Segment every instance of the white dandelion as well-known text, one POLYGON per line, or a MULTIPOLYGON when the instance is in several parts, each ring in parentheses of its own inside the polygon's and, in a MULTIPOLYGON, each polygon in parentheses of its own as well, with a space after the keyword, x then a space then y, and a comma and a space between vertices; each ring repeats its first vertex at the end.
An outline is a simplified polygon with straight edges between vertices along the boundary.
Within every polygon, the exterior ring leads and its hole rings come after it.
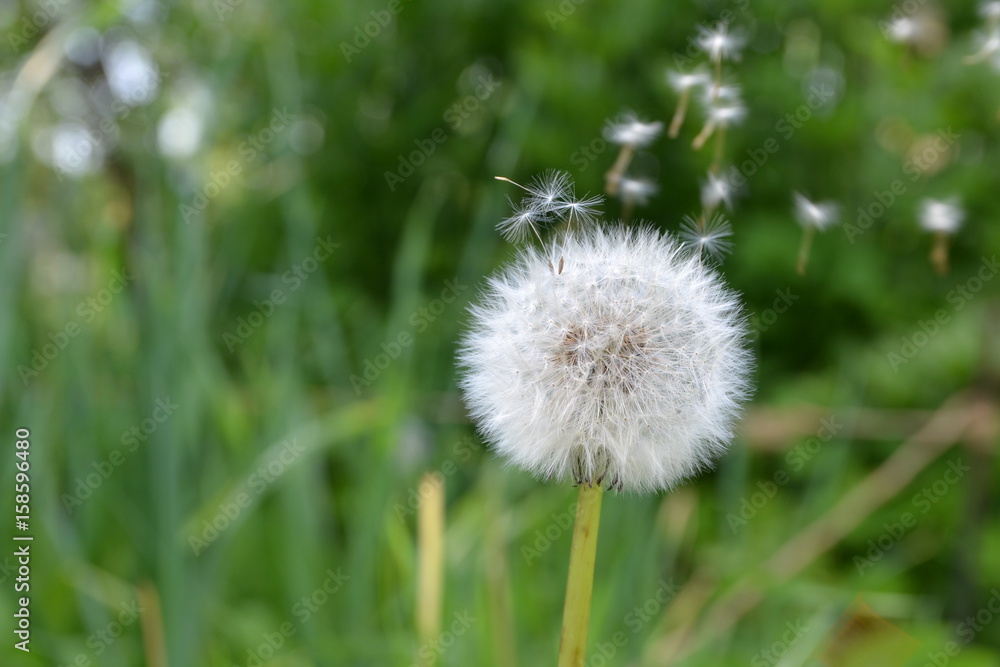
POLYGON ((503 458, 541 477, 579 483, 603 483, 634 491, 666 490, 709 466, 727 448, 740 407, 749 390, 750 357, 746 347, 746 329, 735 294, 726 288, 718 275, 657 230, 595 227, 569 238, 558 250, 566 258, 563 273, 553 274, 548 253, 529 247, 512 266, 490 279, 488 289, 472 309, 472 327, 461 345, 462 387, 470 412, 486 439, 503 458))
POLYGON ((470 414, 492 449, 507 461, 540 477, 579 485, 565 600, 559 659, 560 665, 581 664, 585 657, 601 503, 604 487, 640 492, 669 489, 710 466, 729 446, 737 416, 750 392, 751 355, 748 350, 748 330, 736 295, 695 255, 654 229, 587 225, 547 248, 527 247, 511 265, 492 277, 471 310, 471 325, 460 346, 461 387, 470 414), (558 272, 552 259, 559 255, 558 272))

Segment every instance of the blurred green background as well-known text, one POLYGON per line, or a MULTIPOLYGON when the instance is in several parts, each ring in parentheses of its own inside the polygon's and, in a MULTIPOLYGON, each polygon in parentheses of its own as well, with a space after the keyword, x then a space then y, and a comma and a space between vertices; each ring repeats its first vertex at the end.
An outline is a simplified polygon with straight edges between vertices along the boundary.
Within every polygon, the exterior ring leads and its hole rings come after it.
MULTIPOLYGON (((667 123, 677 102, 665 72, 705 60, 690 44, 700 25, 727 20, 750 38, 741 61, 725 64, 726 78, 741 84, 749 116, 728 133, 724 163, 747 176, 731 214, 736 248, 721 269, 744 298, 754 331, 757 391, 737 440, 716 471, 667 496, 607 496, 599 545, 588 665, 996 665, 1000 659, 1000 527, 997 521, 998 227, 1000 74, 990 58, 968 65, 986 25, 974 2, 659 2, 265 3, 259 0, 4 3, 0 71, 0 418, 4 438, 0 499, 5 535, 31 534, 31 654, 14 650, 15 541, 0 550, 3 665, 411 665, 554 665, 561 618, 574 492, 502 467, 463 415, 453 360, 468 304, 487 276, 515 252, 494 230, 513 190, 493 175, 525 181, 548 167, 570 171, 581 191, 599 192, 617 151, 601 137, 606 123, 625 110, 667 123), (429 646, 416 629, 419 481, 425 471, 439 471, 445 490, 444 595, 439 632, 429 646), (937 276, 928 260, 932 239, 916 222, 924 197, 960 197, 968 219, 951 244, 951 272, 937 276), (801 231, 793 215, 792 192, 841 203, 841 225, 817 236, 806 276, 794 272, 801 231), (30 429, 31 517, 28 533, 14 529, 15 430, 30 429), (894 13, 929 26, 918 43, 894 43, 883 30, 894 13), (887 202, 895 182, 897 192, 866 229, 858 212, 887 202), (958 139, 935 149, 938 132, 958 139)), ((661 192, 635 214, 668 231, 697 209, 712 152, 689 147, 704 118, 695 104, 679 139, 660 138, 637 156, 634 169, 656 180, 661 192)), ((622 216, 621 203, 609 200, 607 218, 622 216)))

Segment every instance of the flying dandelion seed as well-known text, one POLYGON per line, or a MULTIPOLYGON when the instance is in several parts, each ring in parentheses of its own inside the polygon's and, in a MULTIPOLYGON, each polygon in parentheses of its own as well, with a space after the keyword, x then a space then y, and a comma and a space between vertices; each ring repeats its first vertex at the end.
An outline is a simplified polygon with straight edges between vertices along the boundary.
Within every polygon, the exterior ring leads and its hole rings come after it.
POLYGON ((620 144, 622 147, 612 167, 605 175, 605 191, 610 195, 616 195, 620 184, 629 165, 637 149, 650 145, 657 138, 662 131, 664 125, 660 122, 642 122, 633 113, 624 114, 622 122, 608 124, 605 130, 605 137, 612 143, 620 144))
POLYGON ((921 202, 919 216, 919 226, 935 235, 930 255, 930 259, 936 271, 942 276, 949 271, 949 240, 961 227, 965 218, 965 213, 958 198, 952 198, 945 200, 925 199, 921 202))
POLYGON ((720 262, 731 252, 733 244, 729 238, 733 234, 731 224, 720 214, 714 214, 706 223, 701 219, 686 215, 683 219, 679 236, 685 246, 695 252, 700 261, 706 256, 716 262, 720 262))
POLYGON ((799 250, 796 268, 797 272, 800 276, 805 274, 809 259, 814 236, 817 231, 822 232, 836 222, 839 208, 835 202, 826 202, 816 203, 796 192, 793 196, 797 222, 803 227, 803 235, 799 250))

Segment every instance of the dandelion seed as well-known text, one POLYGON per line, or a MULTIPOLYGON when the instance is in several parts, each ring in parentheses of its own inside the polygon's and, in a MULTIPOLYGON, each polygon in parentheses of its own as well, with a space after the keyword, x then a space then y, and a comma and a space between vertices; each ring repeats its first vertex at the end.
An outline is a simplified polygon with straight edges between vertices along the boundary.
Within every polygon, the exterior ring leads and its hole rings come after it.
POLYGON ((998 55, 1000 52, 1000 26, 994 26, 986 33, 982 33, 977 36, 980 46, 977 52, 964 58, 965 64, 978 64, 998 55))
POLYGON ((805 274, 811 251, 814 234, 818 231, 822 232, 836 222, 839 208, 835 202, 829 202, 814 203, 804 196, 797 192, 793 193, 796 219, 803 228, 803 235, 799 250, 796 270, 800 276, 805 274))
POLYGON ((652 143, 663 130, 663 122, 643 122, 632 114, 624 114, 622 122, 608 124, 605 133, 608 140, 616 144, 632 146, 634 148, 643 148, 652 143))
POLYGON ((684 121, 689 103, 692 89, 710 83, 710 75, 705 70, 695 70, 689 73, 673 71, 668 72, 667 77, 669 83, 679 94, 678 104, 669 127, 668 134, 669 138, 676 138, 684 121))
POLYGON ((793 193, 796 219, 802 227, 813 227, 821 232, 836 222, 839 208, 837 204, 831 201, 815 203, 799 193, 793 193))
POLYGON ((746 107, 739 103, 730 102, 723 105, 713 105, 708 110, 708 118, 704 127, 692 143, 693 148, 699 151, 718 128, 724 129, 740 123, 745 119, 747 112, 746 107))
POLYGON ((498 223, 497 227, 503 237, 510 242, 520 243, 526 240, 532 233, 541 241, 539 230, 539 224, 546 221, 544 215, 526 199, 519 204, 507 197, 513 211, 512 215, 498 223))
POLYGON ((733 195, 735 194, 735 188, 728 180, 709 171, 708 180, 701 186, 701 201, 703 209, 707 211, 712 211, 717 208, 720 204, 724 204, 727 210, 732 210, 733 195))
POLYGON ((721 262, 723 258, 731 252, 733 244, 729 239, 733 234, 731 224, 720 214, 715 214, 705 223, 703 218, 684 216, 679 235, 684 245, 696 252, 700 262, 705 255, 717 262, 721 262))
POLYGON ((708 55, 710 62, 719 63, 724 59, 739 60, 741 51, 746 43, 745 34, 735 31, 730 34, 727 23, 720 23, 715 30, 702 26, 699 27, 699 34, 695 41, 708 55))
POLYGON ((942 276, 949 271, 949 242, 950 236, 954 235, 963 224, 965 217, 965 213, 958 198, 953 197, 946 200, 924 199, 921 203, 919 217, 919 221, 922 228, 934 234, 934 239, 930 255, 930 259, 936 271, 942 276))
POLYGON ((901 17, 891 20, 888 24, 886 31, 886 37, 891 41, 906 44, 916 44, 920 41, 922 34, 922 30, 920 22, 916 19, 911 17, 901 17))
POLYGON ((954 197, 946 200, 925 199, 921 202, 920 213, 920 226, 929 232, 942 232, 948 234, 954 234, 961 226, 965 217, 965 213, 958 198, 954 197))
POLYGON ((652 122, 648 123, 640 121, 632 114, 625 114, 623 122, 609 123, 605 129, 605 135, 608 140, 622 146, 614 164, 605 176, 605 191, 610 195, 615 195, 620 182, 632 159, 637 149, 649 145, 662 132, 663 124, 659 122, 652 122))
POLYGON ((655 183, 648 179, 640 178, 622 178, 619 184, 619 195, 626 205, 646 205, 650 197, 656 193, 658 189, 655 183))
POLYGON ((556 205, 555 210, 560 216, 565 216, 570 225, 574 223, 581 224, 593 224, 598 220, 600 213, 598 207, 603 203, 604 199, 601 195, 593 196, 586 195, 577 199, 575 195, 562 199, 556 205))

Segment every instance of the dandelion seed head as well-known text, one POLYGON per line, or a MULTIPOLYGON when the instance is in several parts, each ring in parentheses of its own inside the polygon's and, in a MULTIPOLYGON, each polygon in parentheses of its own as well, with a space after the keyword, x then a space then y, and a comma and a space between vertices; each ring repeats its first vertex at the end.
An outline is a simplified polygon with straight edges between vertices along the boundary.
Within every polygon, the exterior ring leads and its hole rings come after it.
POLYGON ((837 204, 831 201, 815 203, 799 193, 793 193, 796 219, 801 226, 810 227, 823 231, 834 224, 837 219, 839 208, 837 204))
POLYGON ((720 263, 732 250, 732 241, 728 238, 732 236, 732 225, 722 215, 717 213, 706 222, 691 216, 684 216, 679 235, 683 244, 700 258, 707 257, 720 263))
POLYGON ((541 477, 573 482, 606 482, 635 492, 668 489, 708 467, 728 446, 737 416, 750 390, 751 356, 747 349, 747 331, 736 295, 725 286, 720 276, 668 237, 653 229, 597 226, 571 236, 555 249, 528 248, 508 267, 492 277, 471 309, 471 325, 460 347, 461 385, 470 414, 495 452, 512 464, 541 477), (557 274, 549 267, 552 255, 566 258, 563 272, 557 274))
POLYGON ((932 232, 941 232, 947 234, 954 234, 961 226, 965 218, 965 213, 958 198, 953 197, 946 200, 926 199, 922 200, 920 207, 919 218, 920 225, 924 230, 932 232))

